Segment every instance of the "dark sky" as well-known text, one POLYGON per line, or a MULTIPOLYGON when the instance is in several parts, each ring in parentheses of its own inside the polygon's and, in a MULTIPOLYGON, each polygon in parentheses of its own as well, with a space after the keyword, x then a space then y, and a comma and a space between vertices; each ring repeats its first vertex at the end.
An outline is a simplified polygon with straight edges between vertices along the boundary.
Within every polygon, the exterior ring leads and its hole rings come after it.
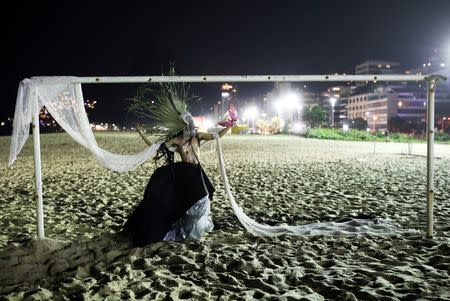
MULTIPOLYGON (((34 1, 30 3, 16 1, 13 8, 4 7, 1 24, 3 35, 3 103, 0 120, 13 115, 17 86, 22 78, 41 75, 64 75, 85 76, 108 75, 158 75, 168 71, 169 61, 174 60, 176 71, 181 75, 224 74, 316 74, 338 72, 353 73, 354 65, 368 59, 383 59, 400 61, 404 66, 420 64, 436 47, 450 49, 450 0, 409 1, 405 0, 375 1, 305 1, 144 1, 140 2, 126 1, 92 2, 74 1, 34 1)), ((85 87, 85 96, 100 102, 92 119, 111 121, 121 121, 131 117, 125 112, 126 98, 134 96, 137 85, 85 87)), ((212 85, 202 89, 194 87, 196 91, 205 95, 205 107, 209 107, 218 86, 212 85)), ((242 85, 239 92, 245 96, 255 94, 258 86, 242 85)))

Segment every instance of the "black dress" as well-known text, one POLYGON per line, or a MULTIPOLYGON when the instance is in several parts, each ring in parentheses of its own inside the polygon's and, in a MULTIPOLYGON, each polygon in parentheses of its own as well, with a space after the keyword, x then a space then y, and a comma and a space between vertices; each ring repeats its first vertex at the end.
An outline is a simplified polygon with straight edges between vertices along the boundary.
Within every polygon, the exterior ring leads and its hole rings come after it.
POLYGON ((177 162, 157 168, 151 177, 146 187, 143 200, 139 204, 124 225, 124 231, 129 233, 134 244, 139 247, 162 240, 175 222, 185 215, 188 209, 192 206, 199 200, 208 195, 212 199, 214 188, 212 184, 202 169, 201 165, 183 162, 177 162))

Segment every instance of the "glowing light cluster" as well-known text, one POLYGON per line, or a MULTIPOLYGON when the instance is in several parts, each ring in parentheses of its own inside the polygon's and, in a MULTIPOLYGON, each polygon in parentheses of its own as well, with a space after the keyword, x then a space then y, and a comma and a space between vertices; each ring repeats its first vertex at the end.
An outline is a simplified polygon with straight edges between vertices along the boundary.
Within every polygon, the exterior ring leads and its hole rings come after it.
POLYGON ((301 108, 300 96, 297 93, 291 92, 288 93, 280 96, 278 100, 275 102, 275 106, 276 110, 279 115, 285 112, 292 112, 295 110, 299 111, 301 108))
POLYGON ((258 115, 258 110, 256 106, 251 106, 244 109, 243 118, 244 121, 254 121, 258 115))

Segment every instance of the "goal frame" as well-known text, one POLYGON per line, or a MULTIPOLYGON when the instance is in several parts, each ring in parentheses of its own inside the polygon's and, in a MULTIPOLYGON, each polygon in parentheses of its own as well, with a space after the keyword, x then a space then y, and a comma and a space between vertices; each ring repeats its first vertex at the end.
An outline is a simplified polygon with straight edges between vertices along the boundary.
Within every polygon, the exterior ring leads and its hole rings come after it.
MULTIPOLYGON (((217 83, 229 82, 233 83, 242 82, 348 82, 405 82, 409 81, 424 82, 427 84, 427 177, 426 181, 427 185, 426 192, 427 203, 426 212, 426 238, 433 238, 433 213, 434 191, 434 174, 435 170, 434 161, 434 140, 435 98, 435 91, 439 80, 446 80, 446 78, 440 75, 421 75, 416 75, 214 75, 192 76, 134 76, 80 77, 75 78, 71 83, 72 85, 83 84, 104 84, 108 83, 112 84, 135 83, 162 83, 166 82, 217 83)), ((37 225, 38 238, 42 239, 45 237, 44 230, 44 213, 42 189, 41 153, 40 144, 39 115, 39 109, 37 102, 33 110, 32 125, 34 152, 34 163, 36 195, 37 225)))

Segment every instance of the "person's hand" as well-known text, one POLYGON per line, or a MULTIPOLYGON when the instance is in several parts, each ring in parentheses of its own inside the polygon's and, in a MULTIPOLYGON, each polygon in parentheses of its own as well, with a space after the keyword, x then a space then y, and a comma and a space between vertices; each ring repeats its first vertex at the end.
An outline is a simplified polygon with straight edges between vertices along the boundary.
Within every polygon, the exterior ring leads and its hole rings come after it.
POLYGON ((235 106, 232 103, 228 112, 229 118, 226 120, 218 122, 218 125, 220 125, 224 127, 231 127, 235 125, 238 119, 237 116, 237 114, 235 106))
POLYGON ((143 125, 138 123, 136 126, 136 130, 139 131, 143 131, 144 129, 143 125))
POLYGON ((218 121, 218 125, 220 125, 224 127, 232 127, 235 123, 231 120, 227 120, 219 122, 218 121))

